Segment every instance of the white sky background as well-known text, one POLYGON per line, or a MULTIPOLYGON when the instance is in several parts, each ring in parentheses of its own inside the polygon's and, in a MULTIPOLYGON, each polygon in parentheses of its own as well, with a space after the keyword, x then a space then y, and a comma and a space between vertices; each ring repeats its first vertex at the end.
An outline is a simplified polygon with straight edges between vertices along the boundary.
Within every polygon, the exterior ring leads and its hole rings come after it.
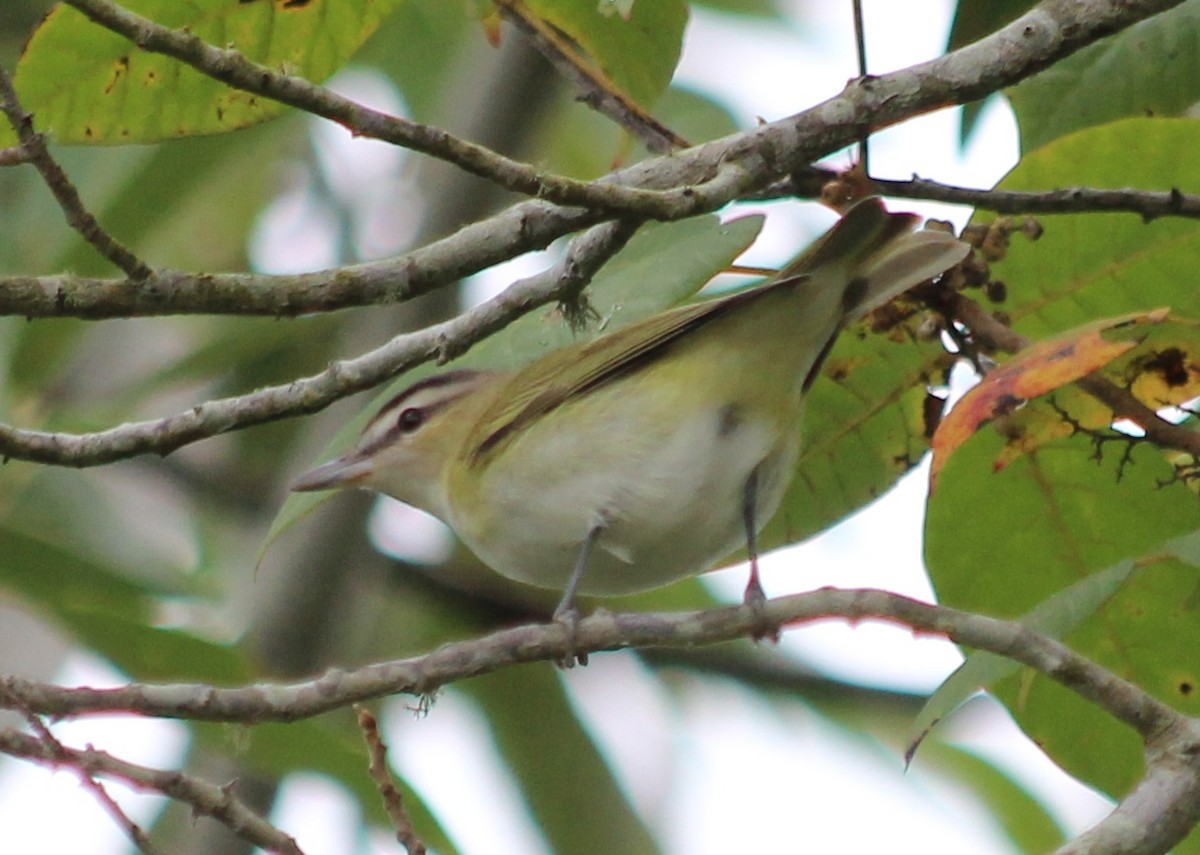
MULTIPOLYGON (((695 855, 741 851, 1004 853, 1012 851, 979 807, 922 770, 920 755, 906 775, 898 753, 839 731, 801 706, 768 705, 726 685, 699 681, 673 698, 628 655, 595 656, 589 666, 563 676, 634 803, 674 852, 695 855)), ((800 3, 793 21, 732 28, 729 18, 695 11, 677 80, 731 103, 742 126, 787 116, 838 92, 855 73, 849 0, 800 3)), ((536 827, 523 813, 517 791, 500 770, 481 715, 462 695, 450 690, 420 722, 397 710, 388 723, 394 758, 423 793, 467 855, 549 852, 536 827)), ((825 585, 879 587, 927 599, 931 594, 920 563, 925 471, 921 469, 881 501, 823 537, 763 561, 764 585, 771 596, 825 585)), ((16 853, 103 855, 128 851, 123 835, 72 775, 9 762, 0 767, 0 827, 16 853)), ((954 647, 891 627, 829 623, 787 632, 781 647, 839 676, 872 684, 929 690, 960 661, 954 647)), ((957 112, 944 111, 872 137, 872 173, 903 179, 913 174, 974 186, 991 186, 1016 160, 1016 138, 1011 116, 1000 105, 988 110, 964 157, 957 149, 957 112)), ((1019 735, 999 708, 983 702, 961 741, 1017 770, 1072 830, 1080 830, 1103 815, 1104 803, 1057 770, 1019 735)), ((870 72, 882 73, 940 55, 949 25, 951 0, 866 1, 870 72)), ((272 207, 254 241, 255 255, 266 270, 315 269, 334 263, 334 241, 300 173, 293 188, 272 207)), ((358 819, 339 789, 316 777, 289 781, 275 817, 310 855, 348 852, 348 830, 358 819)), ((119 718, 68 723, 54 729, 67 744, 93 743, 127 759, 159 767, 177 763, 183 749, 182 728, 161 722, 119 718)), ((322 164, 356 163, 356 175, 330 176, 346 192, 373 187, 366 206, 385 210, 395 203, 377 192, 396 184, 379 176, 395 168, 397 152, 323 130, 322 145, 338 147, 322 164)), ((833 219, 814 206, 774 205, 750 263, 772 263, 794 254, 798 234, 815 234, 833 219)), ((93 660, 77 657, 59 677, 62 682, 102 684, 121 680, 93 660)), ((359 75, 339 79, 354 96, 393 110, 388 94, 359 75)), ((746 570, 738 567, 709 577, 731 601, 740 598, 746 570)), ((137 821, 150 822, 155 801, 111 789, 137 821)), ((904 203, 906 207, 963 224, 965 210, 904 203)), ((388 839, 371 839, 359 851, 400 852, 388 839)), ((525 260, 490 278, 506 282, 532 266, 525 260)))

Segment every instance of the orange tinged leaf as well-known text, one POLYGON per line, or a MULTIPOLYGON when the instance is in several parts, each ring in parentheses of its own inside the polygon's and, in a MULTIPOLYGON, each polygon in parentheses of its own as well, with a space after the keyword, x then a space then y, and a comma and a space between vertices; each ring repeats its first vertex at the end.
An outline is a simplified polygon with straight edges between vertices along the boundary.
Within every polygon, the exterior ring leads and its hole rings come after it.
POLYGON ((1097 321, 1032 345, 985 376, 978 385, 968 391, 943 419, 932 439, 933 462, 931 472, 931 490, 948 457, 982 426, 1017 409, 1030 400, 1054 391, 1104 367, 1139 344, 1137 339, 1108 340, 1103 334, 1136 326, 1161 323, 1167 318, 1168 310, 1158 309, 1153 311, 1097 321))

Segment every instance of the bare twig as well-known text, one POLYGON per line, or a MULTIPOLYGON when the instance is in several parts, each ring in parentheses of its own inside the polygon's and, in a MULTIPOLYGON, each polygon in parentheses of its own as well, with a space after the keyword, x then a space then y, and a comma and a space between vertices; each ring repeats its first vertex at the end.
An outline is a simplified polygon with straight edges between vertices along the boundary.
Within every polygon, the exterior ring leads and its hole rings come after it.
MULTIPOLYGON (((914 199, 960 204, 1004 214, 1037 214, 1127 212, 1137 214, 1148 220, 1168 216, 1188 218, 1200 218, 1200 195, 1177 190, 1153 191, 1133 188, 1113 189, 1076 186, 1043 191, 1019 191, 960 187, 914 176, 911 180, 884 179, 872 176, 870 180, 874 192, 895 198, 914 199)), ((825 185, 840 178, 844 173, 816 166, 806 168, 754 195, 754 199, 761 201, 799 197, 819 197, 825 185)))
POLYGON ((268 851, 291 855, 304 855, 293 838, 262 819, 232 794, 230 786, 221 787, 186 775, 180 772, 159 770, 127 762, 95 749, 51 748, 44 741, 11 729, 2 729, 0 733, 0 753, 52 765, 68 765, 90 776, 99 775, 119 780, 139 789, 156 792, 186 804, 197 814, 209 816, 223 824, 241 838, 268 851))
POLYGON ((11 77, 6 69, 0 68, 0 106, 21 142, 18 150, 38 171, 61 208, 70 227, 74 229, 105 258, 121 270, 135 283, 145 279, 153 273, 148 266, 102 228, 94 216, 85 207, 76 189, 65 172, 50 154, 43 137, 33 129, 32 117, 23 110, 11 77))
POLYGON ((650 152, 661 153, 689 147, 689 143, 643 109, 615 86, 612 81, 583 56, 576 47, 559 31, 543 20, 520 0, 497 0, 497 7, 503 16, 527 35, 538 49, 561 74, 577 86, 581 92, 580 100, 614 121, 643 143, 650 152))
POLYGON ((15 166, 31 162, 31 157, 29 152, 23 145, 18 145, 0 149, 0 167, 15 166))
MULTIPOLYGON (((157 851, 142 828, 129 817, 101 783, 97 781, 92 772, 73 761, 72 753, 63 745, 41 719, 18 701, 15 705, 35 734, 31 738, 41 745, 51 761, 56 765, 69 766, 76 771, 84 787, 90 791, 101 805, 139 850, 147 855, 156 855, 157 851)), ((4 689, 0 686, 0 695, 4 695, 4 689)))
POLYGON ((143 454, 167 454, 187 444, 228 431, 320 410, 334 401, 376 385, 405 370, 432 359, 447 360, 464 352, 471 344, 507 325, 519 316, 552 300, 576 300, 581 286, 629 239, 636 225, 620 222, 597 226, 575 239, 562 263, 509 287, 501 294, 450 321, 397 337, 384 345, 354 359, 336 362, 323 372, 284 385, 264 388, 249 394, 205 402, 176 415, 160 419, 131 423, 94 433, 72 434, 31 431, 0 424, 0 453, 2 457, 80 467, 98 465, 143 454))
POLYGON ((426 847, 416 832, 404 808, 402 795, 393 782, 387 764, 387 748, 379 733, 377 720, 364 706, 356 704, 354 708, 359 726, 368 749, 369 760, 368 771, 380 794, 399 843, 404 846, 410 855, 426 855, 426 847))
POLYGON ((1200 218, 1200 195, 1185 193, 1177 189, 1166 191, 1152 191, 1129 188, 1115 189, 1072 187, 1033 192, 963 188, 915 177, 907 182, 874 178, 874 182, 884 194, 898 197, 963 204, 1000 213, 1050 214, 1067 213, 1127 212, 1139 214, 1147 221, 1166 216, 1200 218))
MULTIPOLYGON (((1018 80, 1096 38, 1174 5, 1168 0, 1131 6, 1095 0, 1088 3, 1061 2, 1046 4, 988 38, 932 62, 849 86, 842 94, 792 117, 664 158, 655 158, 609 176, 605 181, 678 188, 675 195, 703 200, 687 210, 713 209, 735 198, 800 190, 815 196, 821 185, 793 186, 788 177, 808 170, 809 161, 858 139, 865 114, 876 129, 943 105, 972 100, 1018 80)), ((594 210, 562 209, 540 202, 528 202, 402 258, 304 276, 200 275, 164 271, 139 288, 137 283, 58 276, 0 278, 0 314, 96 318, 188 313, 231 313, 289 315, 406 299, 530 249, 544 247, 557 238, 604 218, 594 210)), ((392 118, 369 110, 313 84, 253 65, 234 53, 211 48, 191 60, 178 55, 195 37, 160 27, 99 0, 77 0, 101 22, 154 50, 167 53, 205 70, 208 64, 240 70, 218 78, 342 122, 355 133, 404 143, 404 132, 372 133, 375 124, 391 128, 392 118)), ((903 182, 916 198, 941 198, 935 184, 903 182)), ((961 190, 958 200, 989 208, 989 191, 961 190)), ((1198 206, 1194 197, 1184 196, 1179 214, 1192 215, 1198 206)), ((1128 208, 1152 216, 1160 210, 1139 208, 1135 198, 1128 208)), ((1018 209, 1027 202, 1036 211, 1035 200, 1017 199, 1018 209)), ((455 163, 453 152, 434 154, 455 163)))

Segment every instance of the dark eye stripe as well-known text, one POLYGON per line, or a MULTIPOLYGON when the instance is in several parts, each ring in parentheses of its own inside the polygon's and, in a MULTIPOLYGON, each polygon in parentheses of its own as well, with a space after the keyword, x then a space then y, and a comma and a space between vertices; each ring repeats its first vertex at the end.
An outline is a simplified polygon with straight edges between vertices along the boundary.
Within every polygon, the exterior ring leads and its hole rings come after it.
POLYGON ((429 390, 457 384, 472 377, 476 376, 479 372, 467 369, 460 369, 429 377, 414 384, 398 394, 384 404, 363 430, 364 434, 370 432, 372 428, 382 419, 397 413, 399 408, 412 399, 414 395, 429 390))

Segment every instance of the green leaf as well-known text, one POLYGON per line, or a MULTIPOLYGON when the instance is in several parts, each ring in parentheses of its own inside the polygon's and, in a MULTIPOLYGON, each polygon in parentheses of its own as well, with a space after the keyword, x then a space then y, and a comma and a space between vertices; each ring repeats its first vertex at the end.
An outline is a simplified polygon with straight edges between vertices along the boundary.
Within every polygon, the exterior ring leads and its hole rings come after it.
MULTIPOLYGON (((1059 639, 1076 628, 1109 600, 1136 569, 1133 560, 1124 560, 1056 593, 1037 605, 1021 618, 1021 623, 1050 638, 1059 639)), ((989 687, 1022 667, 1018 662, 987 651, 973 652, 930 696, 915 719, 905 756, 910 760, 928 733, 940 722, 978 691, 989 687)))
POLYGON ((514 667, 459 684, 482 705, 497 746, 513 772, 554 853, 620 852, 625 853, 658 853, 654 840, 622 794, 607 766, 572 710, 558 676, 545 662, 514 667))
MULTIPOLYGON (((1177 316, 1200 317, 1200 290, 1194 287, 1195 259, 1200 247, 1200 223, 1189 219, 1165 217, 1148 222, 1133 213, 1039 215, 1046 233, 1035 243, 1016 236, 1005 258, 992 266, 992 275, 1008 284, 1008 298, 1001 308, 1012 318, 1015 329, 1032 338, 1044 338, 1094 319, 1166 306, 1177 316)), ((1028 155, 998 184, 1001 189, 1034 191, 1067 186, 1160 190, 1200 191, 1200 162, 1178 155, 1200 145, 1200 122, 1180 119, 1126 119, 1070 135, 1028 155)))
MULTIPOLYGON (((1196 497, 1181 483, 1168 484, 1174 472, 1158 450, 1143 444, 1124 451, 1112 448, 1097 462, 1088 436, 1050 442, 994 473, 992 464, 1007 439, 996 430, 987 427, 967 442, 947 464, 929 503, 926 528, 926 562, 940 602, 953 607, 1009 618, 1026 612, 1051 595, 1103 567, 1138 558, 1145 565, 1091 617, 1063 639, 1069 646, 1190 714, 1200 713, 1200 701, 1192 690, 1200 679, 1200 623, 1196 608, 1198 578, 1194 568, 1172 558, 1148 560, 1163 543, 1194 531, 1200 521, 1196 497)), ((1047 679, 1024 670, 1001 681, 994 689, 1028 735, 1071 773, 1117 797, 1141 774, 1142 754, 1138 736, 1089 703, 1047 679)))
MULTIPOLYGON (((1200 710, 1194 688, 1200 673, 1195 566, 1177 559, 1151 560, 1161 544, 1195 531, 1200 520, 1195 493, 1174 479, 1174 471, 1161 452, 1145 444, 1128 448, 1129 460, 1121 462, 1127 446, 1107 444, 1099 462, 1090 436, 1053 440, 995 470, 995 463, 1007 440, 995 427, 985 427, 951 458, 928 505, 925 557, 939 600, 948 605, 1005 617, 1022 615, 1055 593, 1102 569, 1133 560, 1144 564, 1098 611, 1063 638, 1066 644, 1192 715, 1200 710)), ((1004 308, 1019 331, 1037 340, 1098 318, 1167 305, 1176 316, 1200 315, 1200 296, 1192 284, 1200 227, 1188 220, 1164 218, 1147 223, 1132 213, 1040 216, 1046 234, 1034 244, 1018 237, 991 273, 1009 284, 1004 308)), ((1027 155, 1001 184, 1004 189, 1034 190, 1073 185, 1193 191, 1200 187, 1200 167, 1176 156, 1200 143, 1200 125, 1186 120, 1127 119, 1072 134, 1027 155)), ((1136 734, 1059 685, 1023 670, 1000 680, 994 689, 1025 731, 1068 771, 1109 793, 1121 795, 1142 771, 1142 748, 1136 734)))
POLYGON ((947 361, 941 345, 912 336, 897 338, 866 334, 861 324, 840 336, 807 400, 803 428, 803 442, 795 473, 778 513, 759 536, 763 550, 797 542, 826 528, 883 494, 921 459, 928 447, 923 418, 927 386, 941 384, 941 365, 947 361))
MULTIPOLYGON (((555 306, 530 313, 479 344, 447 368, 470 367, 509 371, 574 341, 585 340, 670 307, 694 293, 741 254, 754 241, 762 227, 763 218, 755 214, 721 223, 714 215, 645 226, 598 273, 586 292, 589 304, 601 321, 579 334, 572 331, 555 306)), ((401 389, 440 369, 426 364, 404 375, 379 394, 369 406, 335 435, 321 459, 330 459, 348 449, 377 408, 401 389)), ((289 496, 274 519, 260 551, 260 556, 281 533, 330 497, 331 493, 294 493, 289 496)))
POLYGON ((680 58, 688 11, 685 0, 659 0, 634 2, 628 20, 614 10, 607 11, 597 0, 526 0, 527 6, 539 16, 579 44, 612 82, 641 107, 650 108, 667 88, 680 58))
POLYGON ((1128 27, 1117 34, 1086 47, 1007 91, 1019 124, 1022 149, 1031 151, 1057 138, 1080 129, 1131 116, 1181 116, 1200 99, 1200 0, 1187 0, 1175 8, 1128 27))
MULTIPOLYGON (((260 96, 230 88, 171 58, 142 51, 122 37, 94 24, 70 6, 58 5, 32 36, 14 78, 25 109, 36 115, 38 130, 49 131, 59 143, 130 143, 223 132, 258 123, 279 114, 285 108, 260 96)), ((269 68, 316 81, 324 80, 345 62, 373 32, 398 0, 306 0, 302 2, 226 0, 129 0, 123 6, 162 25, 187 31, 218 48, 235 48, 246 57, 269 68)), ((0 128, 0 147, 14 144, 15 137, 9 127, 0 128)))

